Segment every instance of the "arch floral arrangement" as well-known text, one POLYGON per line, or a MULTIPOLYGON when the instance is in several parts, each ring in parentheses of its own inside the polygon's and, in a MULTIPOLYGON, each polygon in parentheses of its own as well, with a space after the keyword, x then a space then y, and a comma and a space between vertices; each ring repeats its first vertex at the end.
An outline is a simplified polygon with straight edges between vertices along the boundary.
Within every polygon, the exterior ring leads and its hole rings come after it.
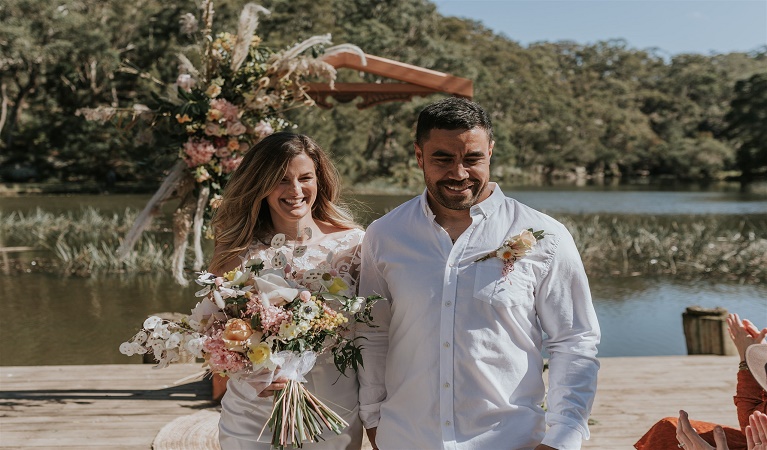
POLYGON ((354 52, 365 62, 364 52, 354 45, 344 44, 325 48, 332 43, 330 34, 315 36, 281 51, 275 51, 263 45, 255 33, 259 15, 268 15, 269 11, 253 2, 245 5, 241 13, 236 34, 213 31, 214 4, 212 0, 202 2, 200 20, 189 12, 180 19, 181 33, 196 36, 199 43, 188 56, 180 54, 178 79, 169 86, 167 97, 154 96, 156 106, 135 105, 131 108, 100 107, 79 109, 76 113, 88 119, 104 123, 117 117, 148 121, 156 133, 169 133, 177 138, 178 160, 140 214, 118 250, 118 256, 123 257, 129 253, 162 204, 173 196, 182 199, 173 216, 174 248, 171 265, 174 278, 181 285, 189 284, 184 275, 185 258, 191 232, 194 252, 193 270, 200 271, 203 265, 202 236, 212 237, 207 223, 220 202, 224 186, 250 147, 265 136, 292 126, 283 115, 287 110, 300 107, 312 107, 316 104, 307 93, 309 80, 326 81, 332 87, 336 77, 336 68, 323 60, 334 53, 354 52), (199 59, 196 67, 191 59, 199 59))

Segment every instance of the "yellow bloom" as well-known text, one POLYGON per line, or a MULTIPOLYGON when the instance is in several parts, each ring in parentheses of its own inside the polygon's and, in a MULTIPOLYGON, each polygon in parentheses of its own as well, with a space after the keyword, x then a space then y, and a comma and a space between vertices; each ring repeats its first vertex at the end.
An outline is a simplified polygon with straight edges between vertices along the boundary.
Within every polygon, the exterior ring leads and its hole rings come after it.
POLYGON ((337 278, 334 278, 332 283, 327 287, 329 292, 332 294, 336 294, 349 288, 349 286, 339 277, 335 277, 337 278))
POLYGON ((221 94, 221 87, 217 85, 213 84, 209 86, 209 87, 206 91, 206 95, 211 98, 214 98, 221 94))
MULTIPOLYGON (((207 116, 208 120, 213 122, 217 121, 223 117, 223 112, 217 109, 210 109, 207 114, 207 116)), ((218 91, 220 94, 220 88, 219 86, 218 91)), ((213 87, 212 85, 211 88, 213 87)), ((210 92, 210 87, 209 90, 210 92)))
POLYGON ((271 356, 271 350, 268 344, 264 342, 262 342, 257 345, 248 349, 247 355, 249 359, 253 365, 261 365, 268 360, 271 356))

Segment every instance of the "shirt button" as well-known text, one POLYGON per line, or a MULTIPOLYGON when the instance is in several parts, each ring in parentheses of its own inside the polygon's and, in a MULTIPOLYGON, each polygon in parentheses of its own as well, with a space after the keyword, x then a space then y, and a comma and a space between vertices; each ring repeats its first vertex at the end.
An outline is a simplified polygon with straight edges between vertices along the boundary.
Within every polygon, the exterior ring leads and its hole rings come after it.
POLYGON ((448 307, 452 306, 452 301, 446 301, 445 304, 446 307, 448 307))
POLYGON ((448 420, 449 421, 445 421, 445 426, 450 426, 451 424, 452 423, 448 420))
POLYGON ((443 346, 446 348, 449 348, 450 347, 450 343, 448 342, 444 342, 443 346))
POLYGON ((446 389, 450 387, 450 383, 448 382, 447 382, 443 385, 445 389, 446 387, 446 389))

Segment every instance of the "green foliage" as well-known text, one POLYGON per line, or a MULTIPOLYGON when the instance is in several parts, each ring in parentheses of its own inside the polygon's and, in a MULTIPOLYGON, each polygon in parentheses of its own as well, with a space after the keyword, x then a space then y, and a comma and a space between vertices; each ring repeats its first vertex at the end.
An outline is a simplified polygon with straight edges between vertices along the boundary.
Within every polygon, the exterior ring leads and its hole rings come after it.
MULTIPOLYGON (((257 33, 275 51, 315 34, 331 33, 335 43, 350 42, 372 54, 474 80, 475 99, 487 109, 495 125, 494 175, 507 179, 534 174, 554 176, 579 169, 595 175, 665 174, 683 178, 711 178, 728 169, 748 170, 767 165, 757 124, 766 122, 755 113, 767 109, 747 97, 749 92, 762 92, 755 74, 767 73, 767 50, 719 55, 678 55, 668 59, 651 50, 632 49, 621 39, 586 45, 569 42, 541 42, 523 48, 509 36, 497 35, 475 21, 440 15, 428 0, 266 0, 259 2, 273 13, 261 18, 257 33)), ((151 78, 170 85, 178 75, 176 54, 196 43, 179 31, 179 19, 183 13, 197 13, 198 3, 192 0, 118 2, 114 0, 63 0, 54 4, 43 0, 6 0, 0 8, 0 81, 8 113, 2 130, 0 166, 21 163, 36 167, 43 177, 76 180, 102 175, 110 168, 123 180, 159 180, 177 153, 163 142, 148 143, 141 129, 121 130, 100 127, 72 115, 77 108, 105 105, 123 107, 151 101, 151 94, 165 95, 164 88, 151 78), (133 73, 128 73, 120 63, 125 60, 133 73)), ((345 180, 351 184, 369 184, 379 179, 403 188, 419 187, 422 179, 412 159, 413 128, 419 110, 438 95, 403 103, 388 103, 364 110, 341 104, 328 111, 294 111, 288 118, 330 150, 345 180)), ((236 29, 237 16, 246 0, 218 0, 214 25, 223 29, 236 29)), ((338 82, 388 82, 380 77, 343 69, 338 76, 338 82)))
POLYGON ((767 72, 760 74, 756 74, 746 80, 739 81, 735 86, 735 98, 730 102, 731 109, 726 118, 729 124, 728 133, 737 144, 737 160, 738 166, 746 178, 759 171, 767 169, 767 72))

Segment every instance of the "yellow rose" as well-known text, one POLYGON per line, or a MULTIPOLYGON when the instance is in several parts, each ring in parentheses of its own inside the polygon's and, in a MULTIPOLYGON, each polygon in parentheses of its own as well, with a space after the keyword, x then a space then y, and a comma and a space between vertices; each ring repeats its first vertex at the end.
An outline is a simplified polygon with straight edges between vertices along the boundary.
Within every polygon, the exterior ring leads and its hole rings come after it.
POLYGON ((264 364, 271 356, 271 350, 268 344, 264 342, 262 342, 257 345, 248 349, 247 356, 254 366, 264 364))

